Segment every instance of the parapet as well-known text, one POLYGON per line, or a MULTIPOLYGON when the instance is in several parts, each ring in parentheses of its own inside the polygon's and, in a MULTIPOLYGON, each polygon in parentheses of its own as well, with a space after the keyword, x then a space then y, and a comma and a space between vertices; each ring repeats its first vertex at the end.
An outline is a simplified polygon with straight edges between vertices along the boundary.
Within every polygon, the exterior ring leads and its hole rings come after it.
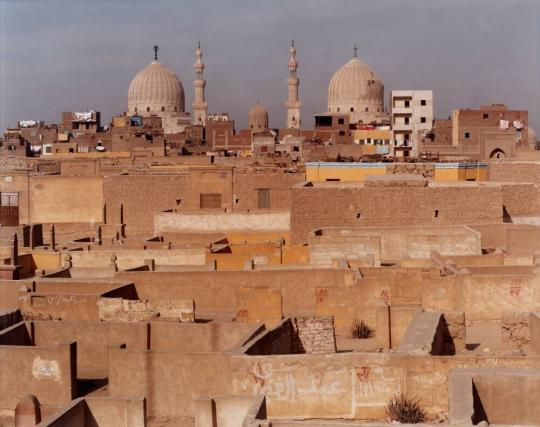
POLYGON ((365 177, 364 187, 428 187, 428 180, 418 175, 410 174, 402 174, 398 175, 396 174, 394 175, 373 175, 365 177))

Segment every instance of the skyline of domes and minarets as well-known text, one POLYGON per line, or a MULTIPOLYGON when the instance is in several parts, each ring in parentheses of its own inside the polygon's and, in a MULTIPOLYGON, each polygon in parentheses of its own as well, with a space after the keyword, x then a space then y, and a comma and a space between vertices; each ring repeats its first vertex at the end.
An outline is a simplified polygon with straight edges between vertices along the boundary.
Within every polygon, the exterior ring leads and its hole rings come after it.
MULTIPOLYGON (((381 122, 387 119, 384 103, 384 85, 374 70, 360 60, 357 55, 357 44, 353 46, 353 57, 333 74, 328 87, 327 113, 350 113, 350 124, 363 123, 367 124, 381 122)), ((168 128, 172 117, 186 116, 185 111, 185 97, 182 83, 175 73, 158 61, 158 45, 154 45, 154 60, 136 74, 129 86, 127 113, 143 115, 159 115, 164 121, 164 126, 168 128)), ((286 111, 286 128, 297 129, 301 128, 301 101, 299 97, 300 80, 297 74, 298 64, 296 57, 296 48, 292 39, 289 51, 290 57, 288 64, 290 77, 287 79, 288 97, 285 103, 286 111)), ((194 90, 193 110, 198 115, 192 120, 192 124, 205 124, 206 120, 208 104, 205 97, 206 82, 203 78, 204 65, 202 61, 202 49, 199 41, 196 51, 194 90)), ((258 98, 257 103, 248 113, 248 117, 252 117, 258 107, 262 107, 258 98)), ((268 112, 265 108, 266 120, 266 128, 269 128, 268 112)), ((248 118, 248 127, 252 125, 252 120, 248 118)))

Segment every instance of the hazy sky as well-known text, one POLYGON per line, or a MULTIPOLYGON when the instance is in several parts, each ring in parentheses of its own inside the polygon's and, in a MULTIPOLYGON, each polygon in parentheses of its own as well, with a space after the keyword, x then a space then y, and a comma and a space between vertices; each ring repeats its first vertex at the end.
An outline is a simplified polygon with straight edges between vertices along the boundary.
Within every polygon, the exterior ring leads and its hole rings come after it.
POLYGON ((452 109, 490 103, 504 103, 515 109, 528 109, 531 125, 540 130, 540 0, 170 0, 48 1, 0 0, 0 129, 15 125, 20 118, 59 122, 61 111, 92 109, 101 111, 104 123, 127 108, 127 88, 135 73, 153 59, 153 45, 158 43, 160 59, 181 78, 186 94, 186 110, 191 111, 194 50, 199 39, 203 47, 209 112, 229 112, 240 127, 246 125, 248 109, 258 100, 269 109, 271 127, 284 126, 289 39, 295 38, 299 63, 300 91, 303 127, 313 127, 313 113, 325 111, 327 86, 331 75, 352 56, 354 43, 358 43, 358 56, 379 73, 385 85, 385 103, 391 89, 433 89, 436 117, 446 118, 452 109))

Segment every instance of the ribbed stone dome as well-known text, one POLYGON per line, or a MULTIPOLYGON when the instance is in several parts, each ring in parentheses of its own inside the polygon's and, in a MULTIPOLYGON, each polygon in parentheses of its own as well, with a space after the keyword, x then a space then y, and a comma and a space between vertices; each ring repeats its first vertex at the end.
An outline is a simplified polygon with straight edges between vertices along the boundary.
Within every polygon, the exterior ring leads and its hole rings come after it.
POLYGON ((268 116, 268 112, 265 107, 264 107, 258 103, 249 110, 248 116, 248 120, 250 128, 254 130, 267 130, 269 121, 268 116))
POLYGON ((352 123, 361 121, 365 123, 384 111, 384 87, 380 78, 370 67, 355 57, 354 57, 334 74, 330 81, 328 88, 328 111, 334 113, 350 113, 352 123))
POLYGON ((128 93, 128 110, 130 114, 157 114, 163 112, 183 112, 185 108, 185 99, 183 87, 178 77, 164 65, 157 60, 152 62, 137 73, 131 82, 128 93))

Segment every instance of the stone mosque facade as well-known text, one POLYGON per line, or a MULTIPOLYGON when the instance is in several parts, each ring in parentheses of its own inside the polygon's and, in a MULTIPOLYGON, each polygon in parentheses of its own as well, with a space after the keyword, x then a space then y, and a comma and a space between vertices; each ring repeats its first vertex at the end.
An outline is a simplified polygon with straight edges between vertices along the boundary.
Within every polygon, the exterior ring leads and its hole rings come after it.
MULTIPOLYGON (((157 55, 158 47, 154 46, 155 56, 153 61, 137 73, 131 82, 128 93, 128 115, 161 116, 164 132, 168 134, 182 132, 189 124, 205 126, 208 115, 208 105, 205 95, 206 81, 203 77, 204 65, 202 61, 202 51, 199 43, 195 53, 195 63, 194 96, 191 115, 185 111, 185 95, 182 83, 176 74, 159 61, 157 55)), ((349 114, 349 123, 354 124, 382 123, 388 119, 384 106, 384 86, 377 73, 357 57, 355 45, 353 58, 334 73, 328 85, 328 114, 349 114)), ((289 51, 289 59, 288 63, 289 75, 287 79, 288 94, 285 106, 287 110, 285 127, 289 129, 300 129, 301 125, 300 115, 301 103, 298 93, 300 79, 297 75, 298 63, 296 59, 296 49, 292 41, 289 51)), ((257 116, 257 120, 250 120, 250 127, 257 131, 268 130, 268 112, 259 104, 250 111, 249 118, 257 116)))

